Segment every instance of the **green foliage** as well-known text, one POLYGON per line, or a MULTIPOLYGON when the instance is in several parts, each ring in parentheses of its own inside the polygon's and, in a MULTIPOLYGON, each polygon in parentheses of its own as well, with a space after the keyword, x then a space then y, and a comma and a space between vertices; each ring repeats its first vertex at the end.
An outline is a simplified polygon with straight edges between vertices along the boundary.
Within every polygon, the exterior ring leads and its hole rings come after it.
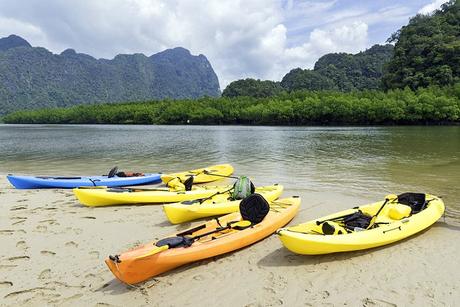
POLYGON ((297 68, 292 70, 287 74, 283 78, 281 82, 281 86, 285 89, 289 91, 308 90, 333 90, 337 89, 333 81, 327 77, 315 71, 297 68))
POLYGON ((346 91, 370 89, 377 89, 381 88, 381 80, 383 73, 383 67, 391 58, 393 54, 393 46, 389 44, 385 45, 375 45, 365 51, 354 55, 343 53, 333 53, 325 55, 318 60, 315 65, 314 70, 323 76, 327 77, 332 80, 337 88, 342 91, 346 91))
POLYGON ((231 98, 212 98, 208 97, 195 100, 167 100, 146 102, 91 105, 81 105, 68 108, 59 108, 30 111, 20 111, 9 114, 2 119, 7 123, 89 124, 258 124, 270 125, 351 124, 409 124, 460 123, 460 82, 452 86, 441 88, 436 86, 413 91, 408 88, 392 90, 385 92, 372 90, 348 92, 348 93, 328 91, 295 91, 290 93, 282 92, 280 95, 266 98, 243 97, 231 98))
POLYGON ((248 78, 231 82, 224 90, 222 94, 223 97, 233 97, 246 96, 250 97, 261 98, 273 96, 280 94, 283 90, 279 82, 276 82, 268 80, 264 81, 248 78))
POLYGON ((379 45, 375 45, 367 50, 354 55, 343 53, 333 53, 325 55, 317 61, 313 70, 297 68, 292 70, 283 77, 281 83, 267 80, 265 81, 250 79, 238 80, 231 83, 224 90, 222 96, 227 97, 237 97, 246 96, 260 98, 275 96, 279 95, 284 91, 293 92, 291 91, 308 90, 312 91, 319 90, 337 90, 346 92, 355 90, 378 89, 381 87, 381 80, 384 64, 388 62, 393 53, 393 46, 388 44, 383 46, 379 45))
POLYGON ((452 0, 430 15, 418 15, 412 18, 407 26, 403 27, 389 38, 389 41, 396 42, 393 57, 386 67, 386 71, 382 81, 386 89, 410 87, 412 89, 434 85, 444 86, 458 82, 460 79, 460 3, 456 0, 452 0))
POLYGON ((181 99, 220 95, 218 79, 207 59, 203 55, 192 56, 188 50, 181 48, 170 49, 148 57, 142 54, 124 55, 118 55, 112 60, 96 59, 88 55, 76 53, 73 49, 68 49, 58 55, 54 54, 43 48, 30 46, 26 41, 16 36, 11 36, 7 38, 0 39, 0 115, 21 109, 34 109, 48 107, 63 107, 90 103, 136 101, 154 99, 181 99))

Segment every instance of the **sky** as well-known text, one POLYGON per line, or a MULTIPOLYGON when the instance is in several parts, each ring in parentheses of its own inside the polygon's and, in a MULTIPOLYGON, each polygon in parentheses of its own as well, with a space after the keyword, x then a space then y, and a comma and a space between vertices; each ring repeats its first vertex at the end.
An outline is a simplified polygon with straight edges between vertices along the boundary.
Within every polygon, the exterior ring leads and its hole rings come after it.
POLYGON ((16 34, 24 38, 34 46, 44 47, 55 53, 59 53, 68 48, 100 58, 112 58, 119 53, 142 53, 150 55, 166 49, 180 46, 188 49, 194 54, 203 54, 207 57, 217 74, 222 89, 231 81, 243 78, 279 80, 293 68, 312 68, 317 59, 326 53, 335 52, 357 53, 377 44, 385 43, 386 39, 418 13, 428 14, 441 6, 446 0, 373 0, 367 1, 343 0, 187 0, 0 0, 0 37, 16 34))

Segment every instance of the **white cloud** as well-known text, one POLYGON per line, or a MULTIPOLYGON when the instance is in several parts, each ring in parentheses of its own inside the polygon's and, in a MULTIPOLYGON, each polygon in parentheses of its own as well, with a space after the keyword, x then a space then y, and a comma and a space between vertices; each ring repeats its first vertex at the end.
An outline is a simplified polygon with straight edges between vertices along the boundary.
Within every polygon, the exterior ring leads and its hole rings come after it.
MULTIPOLYGON (((311 32, 307 42, 300 46, 289 48, 285 50, 284 59, 285 64, 284 73, 288 70, 297 67, 302 67, 311 68, 319 57, 327 53, 334 52, 345 52, 354 53, 366 48, 368 44, 368 40, 367 36, 368 28, 367 24, 362 22, 356 22, 349 24, 345 24, 338 27, 333 27, 326 29, 315 29, 311 32)), ((279 70, 278 74, 282 74, 283 72, 279 70)))
POLYGON ((419 14, 423 14, 426 15, 431 13, 440 8, 442 4, 446 3, 448 1, 446 0, 436 0, 431 3, 424 6, 418 11, 419 14))
POLYGON ((291 69, 296 67, 311 68, 318 58, 327 52, 357 52, 369 47, 368 26, 382 19, 400 18, 408 13, 397 5, 387 10, 376 10, 370 13, 364 8, 347 8, 333 9, 341 3, 336 0, 323 1, 241 0, 75 0, 68 1, 54 0, 16 0, 12 1, 0 1, 0 35, 5 36, 14 33, 22 36, 35 46, 43 46, 55 52, 70 48, 98 57, 110 58, 119 53, 144 53, 148 55, 170 48, 181 46, 188 49, 194 54, 203 54, 208 57, 219 78, 222 88, 235 79, 248 77, 278 80, 291 69))

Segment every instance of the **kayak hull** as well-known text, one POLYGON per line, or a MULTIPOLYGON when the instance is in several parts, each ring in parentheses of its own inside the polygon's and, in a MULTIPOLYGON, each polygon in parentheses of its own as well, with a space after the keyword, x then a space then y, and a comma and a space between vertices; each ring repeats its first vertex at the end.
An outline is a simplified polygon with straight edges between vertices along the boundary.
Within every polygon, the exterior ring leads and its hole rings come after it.
POLYGON ((109 178, 106 176, 87 176, 65 177, 59 177, 49 176, 45 177, 25 176, 8 175, 7 178, 14 187, 18 189, 34 189, 57 188, 66 188, 68 189, 83 186, 100 186, 115 187, 130 186, 151 184, 159 182, 161 175, 159 174, 145 174, 145 176, 131 177, 116 177, 109 178))
POLYGON ((99 206, 149 204, 156 204, 194 200, 209 197, 219 192, 225 191, 231 188, 230 186, 224 186, 220 187, 212 186, 207 186, 194 189, 190 191, 182 191, 166 190, 160 189, 148 191, 140 189, 126 189, 114 190, 103 188, 76 188, 72 190, 82 205, 94 207, 99 206))
MULTIPOLYGON (((235 201, 229 200, 229 193, 225 194, 220 194, 213 197, 212 198, 201 203, 188 204, 180 203, 166 204, 162 207, 168 220, 173 224, 176 224, 191 221, 200 218, 209 217, 227 214, 238 211, 241 200, 237 200, 235 201)), ((276 200, 283 192, 283 185, 273 185, 256 188, 255 193, 261 194, 268 202, 276 200)))
MULTIPOLYGON (((105 261, 112 273, 121 281, 128 284, 133 284, 138 283, 182 265, 233 251, 252 244, 272 234, 277 228, 287 224, 296 214, 300 205, 300 198, 289 198, 283 200, 282 203, 289 204, 283 207, 279 207, 272 203, 271 206, 276 208, 276 210, 271 210, 261 223, 252 226, 242 230, 231 230, 225 233, 206 236, 196 241, 189 247, 180 247, 168 249, 155 254, 151 254, 151 250, 155 247, 155 241, 138 247, 117 256, 118 262, 108 258, 105 261)), ((218 223, 225 225, 229 222, 241 220, 241 216, 238 211, 224 216, 205 223, 200 229, 192 233, 193 236, 202 234, 214 230, 219 227, 218 223)))
MULTIPOLYGON (((427 199, 432 199, 424 210, 409 217, 398 220, 394 220, 389 217, 387 213, 391 210, 391 205, 387 205, 385 209, 379 215, 377 222, 390 223, 388 224, 382 224, 378 227, 372 229, 337 235, 324 235, 312 233, 307 233, 316 228, 316 220, 295 226, 281 229, 277 231, 282 244, 291 251, 298 254, 310 255, 314 255, 361 250, 372 248, 389 244, 402 240, 415 234, 429 227, 439 219, 444 212, 445 208, 443 201, 437 197, 427 194, 427 199)), ((376 203, 360 207, 360 210, 372 215, 379 209, 383 202, 376 203)), ((348 214, 357 211, 351 209, 317 219, 319 220, 327 220, 331 218, 348 214)))

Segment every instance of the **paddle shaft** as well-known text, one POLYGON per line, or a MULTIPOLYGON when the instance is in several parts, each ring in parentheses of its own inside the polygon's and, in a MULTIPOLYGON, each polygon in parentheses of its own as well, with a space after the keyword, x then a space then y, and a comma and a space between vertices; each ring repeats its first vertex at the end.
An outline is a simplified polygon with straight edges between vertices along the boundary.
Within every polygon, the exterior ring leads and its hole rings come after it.
POLYGON ((336 217, 325 220, 320 221, 316 221, 316 224, 319 225, 325 222, 330 221, 334 221, 346 218, 350 216, 351 216, 357 212, 354 212, 352 213, 341 216, 336 217))
POLYGON ((226 178, 239 179, 239 177, 234 176, 230 176, 217 174, 213 174, 206 170, 204 170, 203 173, 207 175, 212 176, 222 177, 226 178))
POLYGON ((384 207, 389 201, 391 199, 386 198, 384 202, 377 212, 374 216, 375 217, 377 217, 380 213, 384 207))

